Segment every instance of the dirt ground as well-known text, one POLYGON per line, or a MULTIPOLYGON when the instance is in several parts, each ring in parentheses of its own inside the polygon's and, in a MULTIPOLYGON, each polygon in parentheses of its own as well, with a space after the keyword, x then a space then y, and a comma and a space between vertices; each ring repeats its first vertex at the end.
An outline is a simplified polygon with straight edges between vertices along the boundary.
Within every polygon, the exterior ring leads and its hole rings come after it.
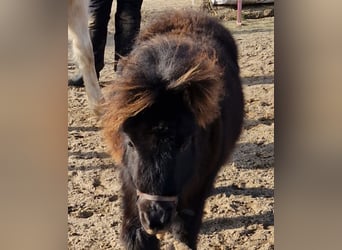
MULTIPOLYGON (((239 60, 245 98, 245 119, 243 132, 229 164, 224 166, 217 177, 214 189, 207 201, 202 225, 198 241, 198 249, 274 249, 274 98, 274 17, 243 20, 243 26, 237 27, 235 21, 228 17, 227 8, 216 8, 216 13, 226 26, 231 30, 239 48, 239 60)), ((123 249, 119 239, 121 221, 120 198, 120 181, 118 177, 118 171, 106 153, 105 146, 101 139, 99 125, 94 117, 88 109, 84 89, 69 87, 68 134, 68 249, 123 249)), ((143 20, 142 27, 151 19, 154 13, 163 9, 188 7, 192 5, 192 1, 170 0, 166 1, 160 0, 155 1, 145 0, 142 8, 143 20)), ((112 19, 109 26, 109 33, 105 57, 106 66, 101 73, 100 82, 104 84, 113 79, 113 40, 114 28, 112 19)), ((175 243, 170 235, 166 235, 162 248, 175 243)), ((68 73, 73 74, 75 70, 69 53, 68 73)), ((196 0, 194 8, 199 9, 200 1, 196 0)))

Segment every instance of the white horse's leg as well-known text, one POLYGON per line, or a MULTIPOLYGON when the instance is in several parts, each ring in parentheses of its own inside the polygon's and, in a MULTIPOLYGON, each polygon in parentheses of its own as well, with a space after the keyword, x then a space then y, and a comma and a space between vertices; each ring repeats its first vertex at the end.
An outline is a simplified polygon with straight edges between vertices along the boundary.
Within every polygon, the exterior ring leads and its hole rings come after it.
POLYGON ((94 58, 92 46, 88 28, 88 1, 82 0, 69 0, 68 19, 68 33, 71 37, 72 41, 73 52, 76 59, 79 65, 80 70, 82 74, 87 96, 89 105, 91 109, 96 113, 94 114, 100 115, 100 111, 98 105, 102 102, 103 98, 101 90, 97 79, 94 62, 94 58))

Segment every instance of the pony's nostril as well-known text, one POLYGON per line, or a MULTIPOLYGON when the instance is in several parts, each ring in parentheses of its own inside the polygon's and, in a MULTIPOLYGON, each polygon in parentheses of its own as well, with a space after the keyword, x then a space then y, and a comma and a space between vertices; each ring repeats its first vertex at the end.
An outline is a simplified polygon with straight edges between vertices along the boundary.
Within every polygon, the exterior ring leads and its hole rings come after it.
POLYGON ((168 212, 168 211, 162 208, 159 208, 155 210, 150 210, 149 215, 149 226, 151 229, 155 229, 158 230, 163 229, 168 226, 169 223, 171 222, 172 212, 168 212))
POLYGON ((137 204, 138 205, 140 221, 142 225, 147 232, 152 231, 150 232, 155 232, 167 230, 172 221, 174 216, 176 212, 176 208, 177 204, 173 201, 159 201, 142 199, 140 198, 137 204))
POLYGON ((167 225, 170 221, 171 215, 169 212, 166 211, 165 210, 160 218, 160 222, 165 225, 166 223, 167 225))

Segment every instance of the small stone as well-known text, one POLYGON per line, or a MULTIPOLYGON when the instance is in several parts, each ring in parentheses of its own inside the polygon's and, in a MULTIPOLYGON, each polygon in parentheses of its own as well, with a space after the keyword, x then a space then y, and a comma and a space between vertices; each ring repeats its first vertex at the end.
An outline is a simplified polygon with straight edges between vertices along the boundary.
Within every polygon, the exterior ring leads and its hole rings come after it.
POLYGON ((118 200, 118 196, 116 195, 112 195, 112 196, 108 198, 109 203, 110 202, 113 202, 117 200, 118 200))
POLYGON ((94 213, 92 211, 88 210, 84 210, 84 211, 79 212, 78 217, 81 218, 87 218, 91 217, 94 213))
POLYGON ((99 178, 96 178, 94 179, 92 184, 94 188, 96 188, 100 186, 101 184, 101 182, 99 178))

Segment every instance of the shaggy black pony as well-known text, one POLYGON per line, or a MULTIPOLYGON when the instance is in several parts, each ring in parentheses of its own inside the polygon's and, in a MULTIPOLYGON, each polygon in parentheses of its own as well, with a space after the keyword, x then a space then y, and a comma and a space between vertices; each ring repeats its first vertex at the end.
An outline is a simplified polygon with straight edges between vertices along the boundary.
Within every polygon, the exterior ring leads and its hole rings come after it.
POLYGON ((197 236, 200 228, 205 200, 210 192, 216 175, 221 166, 226 162, 240 134, 243 117, 243 96, 239 76, 239 67, 237 61, 237 49, 231 34, 214 19, 198 12, 188 11, 169 11, 159 16, 141 32, 130 55, 122 60, 114 83, 107 87, 106 102, 104 106, 105 113, 102 119, 104 137, 115 161, 121 168, 123 199, 123 214, 122 239, 127 249, 159 249, 158 234, 168 231, 192 249, 196 249, 197 236))

